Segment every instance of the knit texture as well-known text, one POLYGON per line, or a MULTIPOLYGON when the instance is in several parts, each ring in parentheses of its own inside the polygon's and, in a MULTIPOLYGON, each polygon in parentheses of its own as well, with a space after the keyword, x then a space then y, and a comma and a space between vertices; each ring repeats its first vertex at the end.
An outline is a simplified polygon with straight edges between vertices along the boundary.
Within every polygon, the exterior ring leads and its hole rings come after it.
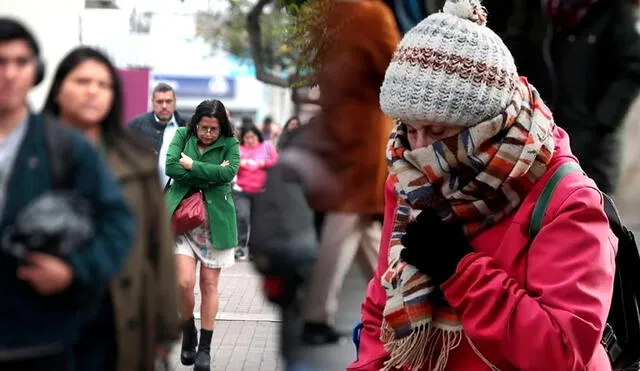
POLYGON ((386 72, 380 95, 380 106, 388 116, 410 123, 421 121, 431 124, 451 125, 468 127, 494 117, 505 109, 515 90, 518 76, 514 60, 501 38, 485 25, 486 15, 478 0, 448 0, 441 13, 432 14, 406 33, 395 52, 386 72))
MULTIPOLYGON (((551 114, 536 91, 523 77, 505 111, 491 119, 461 131, 458 135, 434 143, 430 146, 416 149, 407 148, 406 125, 400 123, 390 137, 387 153, 391 176, 399 196, 389 250, 388 269, 382 276, 381 283, 387 294, 381 338, 390 356, 384 367, 384 371, 404 367, 415 370, 427 365, 429 370, 442 371, 446 369, 449 352, 460 344, 464 334, 460 319, 445 301, 432 279, 401 259, 402 239, 411 220, 419 210, 431 209, 445 222, 461 223, 465 235, 470 239, 500 221, 518 207, 529 191, 546 170, 554 152, 553 123, 551 114)), ((431 249, 446 249, 452 246, 440 245, 424 247, 431 249)))

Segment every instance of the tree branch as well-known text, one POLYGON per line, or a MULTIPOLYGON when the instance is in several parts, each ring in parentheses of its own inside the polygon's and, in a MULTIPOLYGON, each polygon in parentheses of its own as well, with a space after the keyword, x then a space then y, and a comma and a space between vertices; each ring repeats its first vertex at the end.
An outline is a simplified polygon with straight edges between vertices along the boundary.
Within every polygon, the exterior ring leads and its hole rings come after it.
POLYGON ((287 88, 291 86, 292 82, 288 79, 283 78, 272 73, 265 68, 265 64, 263 56, 263 49, 261 33, 260 18, 264 7, 274 0, 260 0, 252 7, 247 16, 247 29, 249 36, 249 41, 252 58, 254 62, 256 70, 256 78, 260 81, 269 84, 287 88))

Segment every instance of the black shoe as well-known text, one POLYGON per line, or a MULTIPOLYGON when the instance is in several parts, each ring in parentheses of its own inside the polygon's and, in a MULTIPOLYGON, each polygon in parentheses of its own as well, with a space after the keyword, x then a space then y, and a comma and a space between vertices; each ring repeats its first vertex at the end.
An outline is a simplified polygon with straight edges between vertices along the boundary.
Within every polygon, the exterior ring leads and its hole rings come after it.
POLYGON ((194 371, 211 371, 211 364, 210 347, 212 335, 213 330, 205 330, 201 329, 200 342, 195 360, 194 371))
POLYGON ((302 339, 305 344, 310 345, 315 345, 334 344, 338 342, 343 336, 343 334, 339 333, 331 326, 327 324, 321 323, 310 323, 308 322, 304 324, 302 339))
POLYGON ((192 317, 184 323, 182 333, 182 345, 180 359, 182 364, 188 366, 194 364, 196 357, 196 348, 198 343, 197 334, 197 330, 195 326, 194 318, 192 317))
POLYGON ((247 259, 247 255, 244 250, 243 248, 236 248, 235 253, 235 259, 241 261, 246 261, 247 259))

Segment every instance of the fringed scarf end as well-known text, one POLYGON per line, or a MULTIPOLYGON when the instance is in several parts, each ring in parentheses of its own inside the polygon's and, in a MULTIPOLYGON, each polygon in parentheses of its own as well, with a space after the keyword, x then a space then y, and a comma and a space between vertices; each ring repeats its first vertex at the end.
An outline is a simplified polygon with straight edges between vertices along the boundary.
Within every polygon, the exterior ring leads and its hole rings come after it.
POLYGON ((381 336, 385 350, 389 353, 390 357, 385 363, 381 371, 389 371, 404 367, 414 371, 421 370, 428 362, 429 369, 435 371, 445 371, 448 360, 450 351, 459 346, 463 338, 464 334, 462 329, 448 329, 436 328, 431 322, 414 328, 410 335, 401 339, 396 339, 390 326, 385 322, 382 327, 381 336), (436 361, 433 367, 433 359, 436 354, 438 352, 436 361), (440 349, 436 349, 439 345, 440 349))
POLYGON ((389 371, 398 368, 407 367, 411 370, 417 370, 421 369, 427 360, 425 351, 433 328, 431 323, 427 323, 413 329, 412 333, 408 336, 401 339, 396 339, 391 330, 391 336, 388 336, 388 329, 387 332, 386 339, 382 339, 384 343, 385 350, 389 353, 390 357, 385 363, 382 371, 389 371))

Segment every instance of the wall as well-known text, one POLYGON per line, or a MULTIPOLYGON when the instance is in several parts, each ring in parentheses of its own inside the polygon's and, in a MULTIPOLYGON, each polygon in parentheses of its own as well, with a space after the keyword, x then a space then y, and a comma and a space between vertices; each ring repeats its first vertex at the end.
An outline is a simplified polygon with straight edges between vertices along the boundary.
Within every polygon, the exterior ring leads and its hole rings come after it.
POLYGON ((118 69, 122 83, 123 93, 123 123, 127 123, 133 118, 138 115, 148 111, 149 93, 149 78, 150 74, 148 69, 118 69))
POLYGON ((44 82, 32 90, 29 97, 29 101, 33 109, 40 110, 48 92, 53 73, 59 62, 70 49, 78 45, 80 41, 80 14, 84 6, 84 0, 57 0, 53 1, 33 0, 0 0, 0 9, 2 9, 2 16, 10 16, 16 18, 30 28, 35 35, 40 45, 43 58, 47 67, 47 71, 44 82))
MULTIPOLYGON (((275 121, 282 124, 291 114, 290 90, 274 87, 270 87, 255 79, 255 69, 250 63, 244 64, 220 50, 212 50, 210 44, 195 36, 194 16, 187 3, 183 4, 176 0, 156 2, 148 0, 119 1, 120 9, 114 10, 87 10, 83 12, 82 42, 104 49, 119 68, 148 68, 151 72, 151 79, 155 75, 169 75, 187 77, 224 76, 235 80, 235 96, 221 99, 231 111, 250 114, 258 123, 267 115, 273 116, 275 121), (150 19, 148 33, 129 33, 129 19, 134 3, 139 14, 147 10, 153 10, 153 15, 150 19)), ((177 102, 179 111, 190 112, 203 100, 212 98, 215 96, 182 96, 178 93, 177 102)))

